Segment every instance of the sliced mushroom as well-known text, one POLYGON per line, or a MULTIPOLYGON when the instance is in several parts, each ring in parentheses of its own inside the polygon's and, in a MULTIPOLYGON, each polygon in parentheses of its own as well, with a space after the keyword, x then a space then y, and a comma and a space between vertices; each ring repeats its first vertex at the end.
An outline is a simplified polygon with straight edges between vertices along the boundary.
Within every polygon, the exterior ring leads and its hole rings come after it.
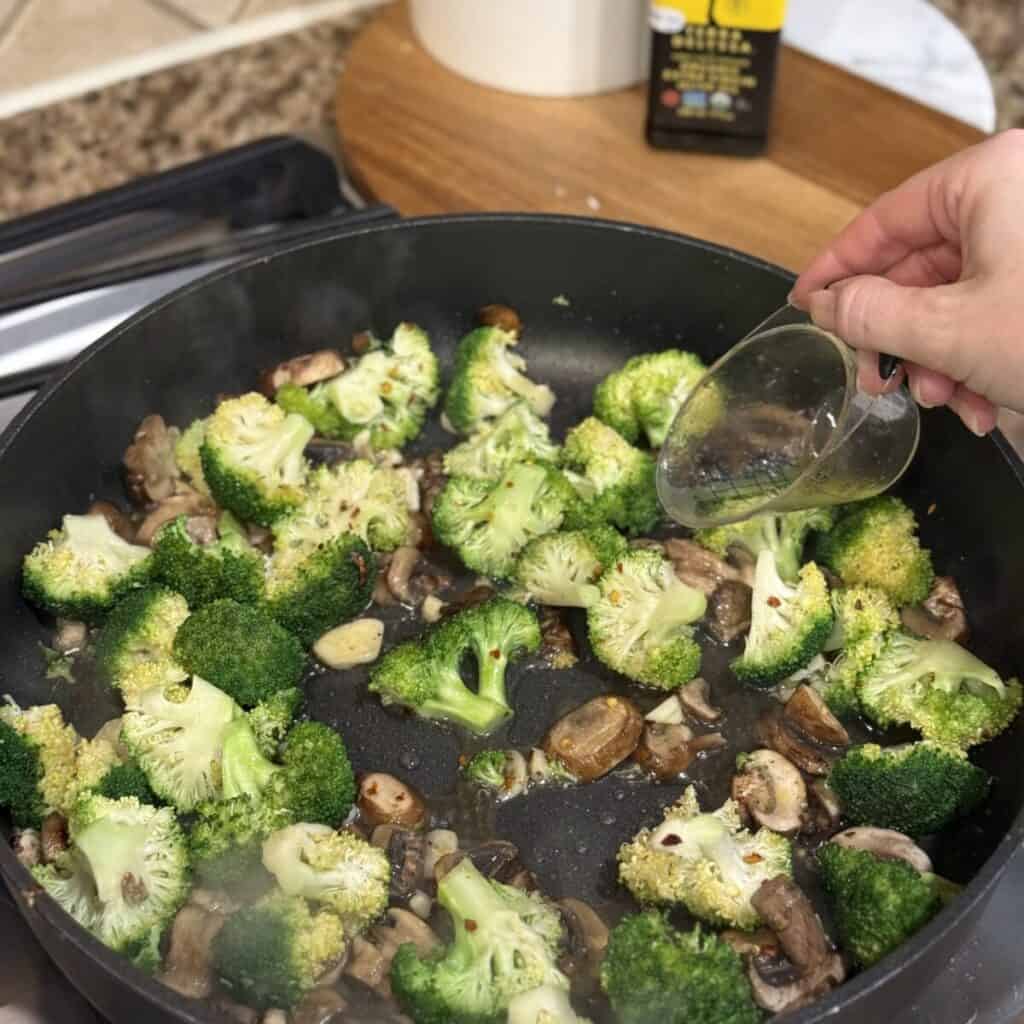
POLYGON ((399 604, 388 586, 387 578, 391 560, 390 554, 384 554, 378 557, 377 568, 377 576, 371 599, 372 603, 380 607, 393 607, 399 604))
POLYGON ((412 942, 420 956, 426 956, 440 945, 440 941, 434 930, 416 915, 404 909, 391 907, 387 912, 383 920, 373 925, 368 932, 368 937, 378 949, 380 953, 389 963, 401 945, 412 942))
POLYGON ((844 830, 833 837, 830 842, 849 848, 865 851, 883 859, 903 861, 921 873, 932 873, 932 863, 927 854, 908 837, 893 830, 871 827, 855 827, 844 830))
POLYGON ((259 389, 268 397, 273 398, 281 387, 287 384, 304 387, 332 378, 344 371, 346 364, 340 353, 332 349, 324 349, 298 356, 283 362, 260 376, 259 389))
POLYGON ((373 349, 376 343, 372 332, 364 330, 355 333, 352 338, 351 343, 352 352, 357 355, 363 355, 373 349))
POLYGON ((740 581, 740 575, 736 569, 719 556, 692 540, 679 538, 669 538, 662 543, 666 555, 672 563, 676 576, 685 584, 700 591, 710 598, 721 584, 727 581, 740 581))
POLYGON ((598 979, 600 966, 607 948, 609 937, 609 928, 598 914, 587 904, 575 898, 564 898, 557 903, 567 934, 565 951, 559 961, 559 965, 563 972, 573 979, 574 988, 579 991, 588 991, 594 987, 598 979))
POLYGON ((696 754, 713 751, 727 746, 727 741, 723 735, 719 732, 715 732, 694 737, 690 742, 690 748, 696 754))
POLYGON ((51 812, 43 818, 40 831, 40 842, 43 864, 53 863, 68 848, 68 828, 66 819, 59 812, 51 812))
POLYGON ((331 467, 341 463, 352 461, 357 457, 354 449, 351 444, 343 441, 319 437, 314 437, 306 444, 305 453, 314 464, 331 467))
POLYGON ((727 580, 718 586, 709 598, 705 620, 708 630, 720 643, 729 643, 748 631, 751 623, 752 589, 745 583, 738 580, 727 580))
POLYGON ((770 957, 777 956, 779 952, 779 944, 778 937, 769 929, 763 927, 751 932, 746 932, 732 929, 728 929, 720 933, 719 937, 730 945, 740 956, 763 956, 770 957))
POLYGON ((514 335, 518 336, 522 326, 520 318, 517 312, 509 306, 501 304, 489 304, 482 307, 478 312, 478 320, 481 325, 497 327, 514 335))
POLYGON ((94 502, 89 506, 86 515, 101 515, 106 519, 109 526, 116 534, 129 543, 134 543, 136 534, 135 527, 130 518, 110 501, 99 500, 94 502))
POLYGON ((426 834, 426 849, 424 859, 424 872, 427 878, 433 878, 437 863, 442 857, 459 850, 459 838, 456 832, 446 829, 435 829, 426 834))
POLYGON ((483 603, 495 596, 496 592, 493 587, 488 584, 476 584, 469 590, 451 598, 443 610, 443 617, 447 618, 459 612, 483 603))
POLYGON ((348 1002, 336 991, 330 988, 318 987, 310 991, 294 1008, 291 1015, 291 1024, 342 1024, 345 1012, 348 1008, 348 1002))
POLYGON ((672 725, 682 724, 684 720, 684 711, 679 695, 672 695, 657 705, 645 715, 645 722, 672 725))
POLYGON ((30 869, 39 865, 41 861, 42 851, 40 833, 34 829, 28 828, 14 831, 12 838, 12 849, 18 861, 25 867, 30 869))
POLYGON ((258 1011, 254 1009, 235 1002, 224 996, 218 996, 212 1003, 213 1009, 223 1016, 238 1024, 257 1024, 259 1017, 258 1011))
POLYGON ((189 903, 180 910, 175 918, 171 929, 168 949, 160 976, 162 983, 187 997, 200 999, 209 996, 215 986, 211 959, 212 943, 226 920, 226 915, 204 909, 194 903, 189 903))
POLYGON ((425 878, 426 838, 423 833, 401 828, 394 828, 391 832, 386 849, 391 866, 390 899, 394 901, 405 902, 421 888, 425 878))
POLYGON ((808 790, 808 813, 805 820, 805 833, 831 833, 838 829, 841 819, 841 806, 837 795, 823 778, 813 780, 808 790))
POLYGON ((246 529, 248 540, 251 545, 267 554, 272 553, 273 545, 273 536, 271 532, 268 528, 255 524, 247 524, 246 529))
MULTIPOLYGON (((421 550, 431 548, 436 544, 430 521, 419 509, 411 511, 409 519, 410 524, 405 543, 407 545, 421 550)), ((420 499, 418 483, 416 486, 417 503, 420 499)))
POLYGON ((444 486, 447 479, 444 470, 444 452, 440 450, 434 450, 424 457, 409 463, 412 467, 423 470, 420 476, 421 501, 420 506, 422 511, 426 516, 430 516, 437 496, 444 486))
POLYGON ((807 811, 807 790, 801 774, 793 764, 774 750, 758 749, 747 756, 732 780, 732 797, 758 825, 787 836, 796 834, 800 829, 807 811))
POLYGON ((689 742, 693 739, 693 731, 683 724, 666 724, 654 722, 647 722, 643 730, 640 741, 633 753, 633 759, 648 773, 661 780, 672 780, 687 770, 695 755, 689 742))
POLYGON ((542 745, 548 757, 558 757, 576 778, 584 782, 592 781, 606 774, 632 754, 640 741, 644 720, 641 712, 633 702, 623 697, 608 695, 594 698, 557 721, 549 730, 542 745))
POLYGON ((766 979, 762 958, 751 958, 747 971, 754 1000, 762 1009, 774 1014, 795 1010, 813 1003, 833 988, 842 983, 845 977, 845 971, 840 955, 833 953, 821 963, 802 976, 788 982, 774 983, 766 979))
POLYGON ((849 746, 850 740, 848 732, 828 707, 820 694, 807 684, 800 684, 786 703, 783 715, 804 734, 818 742, 834 746, 849 746))
POLYGON ((697 720, 706 724, 715 724, 722 716, 722 711, 710 704, 710 687, 707 681, 700 676, 683 685, 678 692, 678 698, 684 709, 697 720))
POLYGON ((537 889, 536 881, 521 860, 518 848, 510 842, 502 840, 493 840, 481 844, 468 850, 460 849, 441 857, 437 862, 435 868, 435 878, 438 882, 464 858, 467 856, 480 873, 497 881, 529 890, 537 889))
POLYGON ((545 606, 539 614, 542 640, 540 654, 546 664, 555 669, 570 669, 578 660, 576 645, 562 609, 545 606))
POLYGON ((162 500, 146 517, 140 525, 136 535, 136 544, 149 546, 160 528, 182 515, 191 516, 207 514, 213 507, 211 501, 199 492, 189 489, 162 500))
POLYGON ((227 915, 235 912, 239 906, 238 902, 225 891, 197 886, 190 891, 189 902, 205 910, 227 915))
POLYGON ((426 808, 424 801, 411 787, 390 774, 377 772, 366 775, 359 785, 358 808, 365 822, 371 826, 389 824, 410 828, 418 828, 425 822, 426 808))
POLYGON ((905 607, 901 611, 901 620, 906 628, 917 635, 928 638, 950 640, 963 644, 968 639, 969 631, 964 602, 954 579, 948 576, 937 576, 934 581, 929 595, 921 605, 905 607))
POLYGON ((174 494, 180 475, 175 459, 174 448, 180 432, 175 428, 169 428, 161 416, 151 415, 144 418, 135 432, 132 444, 126 450, 123 459, 126 486, 133 500, 143 506, 162 501, 174 494))
POLYGON ((764 711, 758 721, 755 731, 758 740, 762 745, 778 752, 794 764, 802 771, 811 775, 824 776, 829 773, 830 763, 825 754, 809 740, 799 735, 787 722, 777 708, 764 711))
POLYGON ((388 983, 388 974, 391 962, 385 958, 379 949, 365 938, 357 936, 352 942, 350 954, 344 973, 386 997, 390 997, 390 987, 388 983))
POLYGON ((404 546, 396 549, 392 555, 386 578, 388 588, 393 596, 402 604, 413 604, 410 588, 410 580, 420 558, 420 551, 414 547, 404 546))
POLYGON ((58 619, 54 642, 54 649, 63 654, 71 654, 81 650, 87 641, 88 630, 85 623, 76 620, 58 619))

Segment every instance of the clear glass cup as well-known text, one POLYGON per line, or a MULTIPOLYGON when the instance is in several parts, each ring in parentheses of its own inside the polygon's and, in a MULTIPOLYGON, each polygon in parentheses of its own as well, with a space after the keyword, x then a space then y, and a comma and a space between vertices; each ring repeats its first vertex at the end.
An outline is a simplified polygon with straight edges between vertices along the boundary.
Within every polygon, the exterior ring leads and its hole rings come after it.
POLYGON ((771 511, 780 512, 855 501, 881 494, 900 478, 915 455, 920 435, 920 420, 917 405, 903 386, 876 397, 858 391, 856 354, 835 336, 811 324, 802 314, 792 310, 776 319, 781 325, 757 330, 715 363, 681 407, 660 453, 657 474, 658 494, 665 510, 675 521, 695 529, 722 525, 771 511))

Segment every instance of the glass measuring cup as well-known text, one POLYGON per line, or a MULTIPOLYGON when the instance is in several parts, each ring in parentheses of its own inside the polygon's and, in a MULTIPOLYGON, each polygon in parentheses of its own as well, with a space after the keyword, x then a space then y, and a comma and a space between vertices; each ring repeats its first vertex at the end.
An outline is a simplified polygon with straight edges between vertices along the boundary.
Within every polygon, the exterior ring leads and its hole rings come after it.
POLYGON ((856 387, 856 354, 837 337, 813 325, 804 315, 788 306, 716 362, 680 408, 660 453, 657 472, 658 497, 669 516, 692 529, 719 526, 771 511, 778 512, 857 501, 883 492, 902 476, 916 452, 920 434, 918 406, 903 386, 877 397, 864 394, 856 387))

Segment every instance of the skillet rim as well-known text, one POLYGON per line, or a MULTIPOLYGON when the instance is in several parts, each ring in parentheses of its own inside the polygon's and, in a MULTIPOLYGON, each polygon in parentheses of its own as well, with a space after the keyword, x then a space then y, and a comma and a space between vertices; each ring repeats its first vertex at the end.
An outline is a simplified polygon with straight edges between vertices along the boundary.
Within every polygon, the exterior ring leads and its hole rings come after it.
MULTIPOLYGON (((201 277, 151 303, 96 340, 56 373, 0 434, 0 461, 29 421, 60 391, 66 381, 140 322, 187 295, 230 276, 303 249, 330 244, 343 238, 460 224, 526 224, 571 227, 640 235, 678 244, 764 271, 783 282, 792 283, 797 276, 785 268, 747 253, 689 235, 623 221, 559 214, 511 213, 462 213, 418 217, 339 229, 336 233, 289 246, 271 254, 253 257, 201 277)), ((921 960, 970 918, 979 916, 1014 854, 1024 843, 1024 808, 1022 804, 1003 838, 955 901, 893 953, 806 1008, 787 1015, 790 1024, 812 1024, 856 1007, 865 997, 888 984, 897 974, 921 960)), ((20 912, 32 928, 31 914, 35 914, 76 952, 95 962, 109 977, 133 991, 135 995, 191 1024, 208 1024, 215 1017, 201 1004, 178 994, 130 964, 124 957, 107 948, 50 899, 35 900, 45 894, 14 855, 7 841, 0 843, 0 872, 20 912)), ((1020 485, 1024 488, 1024 460, 998 430, 991 437, 1020 485)))

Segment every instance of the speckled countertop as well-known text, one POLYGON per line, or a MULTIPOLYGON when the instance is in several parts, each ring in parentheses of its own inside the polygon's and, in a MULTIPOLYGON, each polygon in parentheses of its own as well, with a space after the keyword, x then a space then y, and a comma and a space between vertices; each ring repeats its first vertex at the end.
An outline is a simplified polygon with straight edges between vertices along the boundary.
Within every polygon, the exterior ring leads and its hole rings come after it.
MULTIPOLYGON (((347 45, 367 14, 363 13, 155 73, 48 107, 0 120, 0 219, 29 212, 271 133, 289 131, 334 148, 333 108, 336 78, 342 68, 347 45)), ((933 0, 970 35, 992 73, 998 101, 1000 127, 1024 124, 1024 5, 1018 0, 933 0)))

